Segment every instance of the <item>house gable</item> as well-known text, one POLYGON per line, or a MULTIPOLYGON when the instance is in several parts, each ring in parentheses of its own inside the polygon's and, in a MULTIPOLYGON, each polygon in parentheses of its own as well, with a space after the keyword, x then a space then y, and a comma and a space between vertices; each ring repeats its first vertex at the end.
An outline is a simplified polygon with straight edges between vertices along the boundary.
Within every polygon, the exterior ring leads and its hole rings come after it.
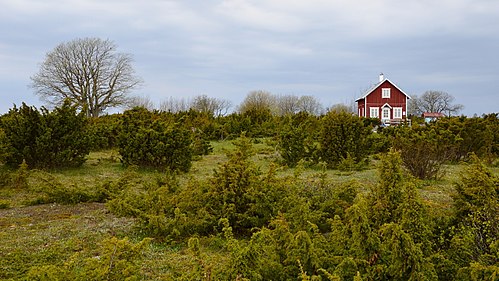
MULTIPOLYGON (((358 102, 362 100, 366 100, 364 99, 372 94, 375 94, 375 96, 377 91, 381 94, 379 96, 381 97, 382 88, 390 88, 390 89, 394 88, 398 94, 403 94, 404 98, 411 99, 409 95, 407 94, 402 90, 395 84, 388 79, 385 78, 385 79, 378 83, 368 90, 365 95, 361 97, 356 100, 356 102, 358 102)), ((392 94, 393 94, 394 90, 391 90, 392 94)))
MULTIPOLYGON (((375 108, 379 108, 379 112, 381 112, 381 108, 388 106, 391 111, 396 107, 397 113, 395 115, 390 111, 390 116, 400 116, 400 109, 402 112, 402 118, 406 118, 407 106, 407 102, 410 97, 394 83, 388 79, 383 78, 380 82, 367 91, 365 95, 356 100, 358 107, 358 116, 370 118, 371 112, 376 112, 375 108)), ((378 117, 377 115, 372 117, 378 117)))

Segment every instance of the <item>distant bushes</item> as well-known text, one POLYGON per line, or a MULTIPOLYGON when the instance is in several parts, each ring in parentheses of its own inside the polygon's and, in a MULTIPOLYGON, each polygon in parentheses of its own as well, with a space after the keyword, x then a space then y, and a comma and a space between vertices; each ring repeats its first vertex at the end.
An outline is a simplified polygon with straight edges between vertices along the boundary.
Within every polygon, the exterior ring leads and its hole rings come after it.
POLYGON ((23 103, 20 108, 15 107, 0 118, 0 125, 1 129, 0 138, 0 161, 11 167, 16 168, 24 161, 31 168, 40 168, 44 169, 64 167, 76 167, 82 165, 85 160, 85 156, 90 152, 90 144, 87 132, 87 121, 84 114, 76 112, 78 110, 67 102, 51 111, 43 107, 39 111, 36 107, 28 106, 23 103))
POLYGON ((442 164, 468 160, 468 153, 473 153, 491 165, 499 155, 499 114, 489 114, 482 117, 453 117, 440 119, 436 122, 420 125, 379 128, 379 120, 360 118, 348 112, 332 111, 319 117, 302 112, 278 116, 273 114, 267 109, 258 109, 216 117, 205 112, 191 110, 174 113, 170 112, 150 111, 143 108, 137 108, 118 114, 87 119, 67 104, 50 112, 44 108, 38 109, 23 104, 19 109, 15 107, 0 118, 0 161, 15 169, 24 159, 30 168, 77 167, 83 163, 89 150, 119 149, 123 164, 188 172, 192 162, 197 156, 206 155, 212 152, 210 141, 236 138, 243 133, 251 138, 267 138, 274 143, 278 163, 293 167, 301 162, 310 165, 325 163, 328 167, 348 171, 363 169, 369 162, 370 156, 394 148, 400 151, 404 164, 414 176, 423 179, 437 179, 442 173, 442 164))
POLYGON ((405 167, 410 171, 412 175, 421 179, 434 179, 440 177, 443 171, 442 168, 443 164, 469 160, 469 155, 473 154, 491 164, 499 155, 499 123, 498 114, 489 114, 482 118, 476 117, 470 118, 464 117, 456 117, 444 118, 428 124, 387 128, 382 129, 382 133, 391 143, 390 145, 401 152, 401 156, 405 167))
POLYGON ((371 137, 373 128, 370 122, 364 122, 364 120, 347 112, 340 112, 332 111, 319 118, 302 113, 299 113, 292 116, 285 117, 279 130, 278 139, 278 148, 284 164, 292 167, 296 166, 298 162, 303 161, 313 165, 322 162, 331 168, 352 169, 358 169, 363 166, 365 160, 373 153, 378 152, 383 146, 382 142, 380 144, 373 142, 377 139, 371 137))

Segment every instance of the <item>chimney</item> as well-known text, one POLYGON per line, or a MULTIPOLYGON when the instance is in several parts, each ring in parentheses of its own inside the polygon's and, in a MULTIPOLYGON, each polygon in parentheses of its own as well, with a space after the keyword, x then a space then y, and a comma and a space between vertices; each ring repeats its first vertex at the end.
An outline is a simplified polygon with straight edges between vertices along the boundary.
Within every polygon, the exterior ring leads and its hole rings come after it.
POLYGON ((384 75, 385 74, 381 73, 379 75, 379 82, 382 82, 384 79, 384 75))

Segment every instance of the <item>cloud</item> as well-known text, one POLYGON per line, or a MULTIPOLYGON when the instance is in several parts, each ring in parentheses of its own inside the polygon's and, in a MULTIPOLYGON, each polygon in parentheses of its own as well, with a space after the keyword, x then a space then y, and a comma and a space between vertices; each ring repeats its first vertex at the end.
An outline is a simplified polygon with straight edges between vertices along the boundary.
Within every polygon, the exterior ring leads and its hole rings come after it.
POLYGON ((192 95, 204 93, 240 100, 249 90, 266 89, 279 93, 316 94, 327 103, 341 102, 359 93, 383 72, 409 92, 430 89, 452 90, 452 94, 465 96, 466 89, 483 88, 485 92, 497 88, 499 58, 495 54, 499 44, 499 1, 491 0, 307 0, 143 0, 3 0, 0 12, 0 85, 12 92, 14 85, 28 99, 33 94, 25 88, 45 54, 58 44, 79 37, 99 37, 114 40, 121 51, 134 55, 137 72, 144 78, 146 85, 140 92, 159 100, 162 95, 192 95))
MULTIPOLYGON (((455 32, 467 32, 472 33, 482 31, 468 25, 470 21, 479 20, 485 18, 495 18, 499 11, 499 1, 447 0, 434 1, 430 0, 409 1, 389 0, 356 0, 352 1, 340 0, 311 0, 307 1, 293 0, 226 0, 217 6, 217 11, 233 22, 249 28, 259 29, 277 32, 295 32, 321 30, 330 30, 340 32, 341 35, 356 38, 384 38, 390 36, 408 36, 421 35, 429 33, 455 32)), ((479 29, 486 28, 482 24, 479 29)))
POLYGON ((293 32, 300 29, 302 23, 299 18, 293 16, 292 14, 269 7, 267 3, 260 1, 232 0, 224 0, 216 7, 216 11, 220 14, 231 20, 234 23, 238 23, 245 27, 275 32, 293 32))

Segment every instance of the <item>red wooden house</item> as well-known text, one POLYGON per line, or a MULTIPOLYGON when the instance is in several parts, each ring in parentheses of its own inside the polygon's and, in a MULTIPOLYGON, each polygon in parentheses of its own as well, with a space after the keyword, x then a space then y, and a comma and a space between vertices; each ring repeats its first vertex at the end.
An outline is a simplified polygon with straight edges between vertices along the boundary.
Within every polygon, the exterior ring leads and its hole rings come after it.
POLYGON ((358 114, 360 117, 373 118, 380 118, 384 124, 399 124, 402 122, 406 121, 407 115, 407 106, 410 96, 388 79, 384 78, 384 74, 380 74, 379 78, 379 82, 366 92, 364 96, 356 100, 358 109, 358 114))

